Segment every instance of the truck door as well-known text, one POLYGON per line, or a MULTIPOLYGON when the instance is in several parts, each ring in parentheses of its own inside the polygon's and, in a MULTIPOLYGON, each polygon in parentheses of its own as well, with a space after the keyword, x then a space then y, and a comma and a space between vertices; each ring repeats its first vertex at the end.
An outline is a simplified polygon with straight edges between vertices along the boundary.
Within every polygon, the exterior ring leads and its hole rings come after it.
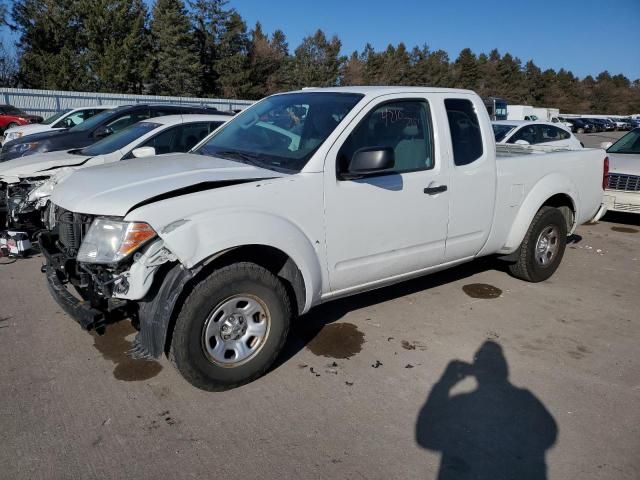
POLYGON ((476 255, 487 240, 492 225, 496 190, 496 175, 495 152, 492 129, 486 114, 480 115, 482 104, 469 95, 469 98, 444 98, 444 104, 448 120, 453 160, 450 175, 450 214, 445 260, 450 261, 466 258, 476 255))
POLYGON ((447 190, 448 178, 447 166, 439 161, 439 147, 434 144, 434 136, 432 110, 427 100, 420 96, 410 99, 393 96, 387 96, 364 111, 352 122, 330 150, 325 161, 325 202, 327 257, 331 291, 334 292, 375 282, 419 270, 442 263, 447 231, 449 194, 447 190), (389 147, 394 151, 395 165, 392 170, 381 174, 354 179, 346 179, 342 176, 355 152, 362 148, 389 147))

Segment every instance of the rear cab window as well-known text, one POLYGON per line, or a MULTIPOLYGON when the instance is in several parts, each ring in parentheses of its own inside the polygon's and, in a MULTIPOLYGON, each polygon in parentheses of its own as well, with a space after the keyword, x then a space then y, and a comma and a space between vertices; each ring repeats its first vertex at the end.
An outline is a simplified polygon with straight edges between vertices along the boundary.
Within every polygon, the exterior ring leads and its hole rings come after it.
POLYGON ((470 164, 481 158, 484 152, 481 130, 476 110, 473 104, 470 100, 458 98, 452 99, 444 99, 448 119, 453 150, 454 162, 455 166, 462 166, 470 164))

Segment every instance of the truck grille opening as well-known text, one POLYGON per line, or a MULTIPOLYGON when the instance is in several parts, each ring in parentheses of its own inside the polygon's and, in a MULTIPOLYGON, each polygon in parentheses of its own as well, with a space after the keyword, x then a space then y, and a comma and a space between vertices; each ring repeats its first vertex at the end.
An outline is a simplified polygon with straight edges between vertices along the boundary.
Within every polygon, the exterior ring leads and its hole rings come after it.
POLYGON ((614 190, 629 191, 635 192, 636 191, 640 191, 640 176, 631 175, 617 174, 610 173, 608 181, 608 189, 614 190))
POLYGON ((67 251, 69 255, 75 256, 92 222, 93 217, 87 215, 75 213, 53 205, 55 222, 58 232, 58 241, 67 251))

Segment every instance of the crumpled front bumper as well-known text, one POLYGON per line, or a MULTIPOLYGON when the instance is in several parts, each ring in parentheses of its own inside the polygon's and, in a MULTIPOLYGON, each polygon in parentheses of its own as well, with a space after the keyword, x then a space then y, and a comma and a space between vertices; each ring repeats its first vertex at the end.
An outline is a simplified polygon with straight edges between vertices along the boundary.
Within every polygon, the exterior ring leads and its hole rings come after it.
POLYGON ((48 288, 51 295, 61 308, 79 324, 83 329, 88 331, 98 328, 104 323, 105 319, 104 313, 92 307, 84 301, 80 300, 74 296, 67 290, 66 286, 60 279, 56 270, 49 266, 44 266, 48 288))
POLYGON ((45 258, 45 263, 42 268, 43 272, 46 276, 47 285, 50 293, 59 306, 84 329, 88 331, 98 328, 104 325, 105 319, 105 313, 93 307, 87 302, 76 297, 70 293, 65 283, 61 278, 61 273, 64 268, 64 255, 57 250, 46 233, 39 236, 41 252, 45 258))

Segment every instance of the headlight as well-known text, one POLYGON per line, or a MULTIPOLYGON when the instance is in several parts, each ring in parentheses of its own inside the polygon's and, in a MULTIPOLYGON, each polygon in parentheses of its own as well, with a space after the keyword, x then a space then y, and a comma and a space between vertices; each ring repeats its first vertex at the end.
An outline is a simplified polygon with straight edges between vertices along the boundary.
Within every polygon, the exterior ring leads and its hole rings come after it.
POLYGON ((5 141, 9 141, 14 140, 23 136, 23 132, 16 132, 9 131, 5 132, 5 141))
POLYGON ((118 262, 156 236, 156 232, 148 224, 139 222, 126 222, 103 218, 96 218, 93 222, 81 245, 78 255, 77 260, 86 263, 103 263, 110 264, 118 262))
POLYGON ((11 147, 11 150, 18 153, 23 154, 27 152, 36 150, 38 148, 39 144, 40 143, 22 143, 11 147))

